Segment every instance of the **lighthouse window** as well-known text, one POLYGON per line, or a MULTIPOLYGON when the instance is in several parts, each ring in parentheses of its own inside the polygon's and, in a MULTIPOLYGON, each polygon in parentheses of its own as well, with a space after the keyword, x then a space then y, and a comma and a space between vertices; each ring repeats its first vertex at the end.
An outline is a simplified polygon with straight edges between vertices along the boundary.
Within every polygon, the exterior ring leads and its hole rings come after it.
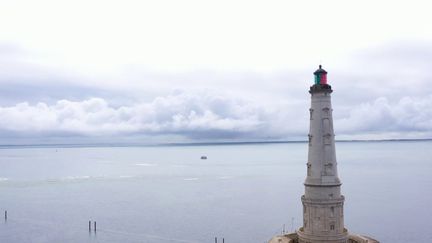
POLYGON ((329 216, 334 217, 334 207, 331 207, 331 215, 329 216))
POLYGON ((313 110, 314 109, 309 109, 310 113, 310 120, 312 120, 313 110))
POLYGON ((330 225, 330 230, 335 230, 335 225, 331 224, 333 225, 330 225))
POLYGON ((312 144, 312 135, 309 134, 308 136, 309 142, 309 146, 313 145, 312 144))
POLYGON ((324 114, 324 116, 329 116, 330 111, 329 113, 330 109, 326 107, 322 109, 324 114))
POLYGON ((325 167, 325 174, 328 175, 333 175, 332 167, 332 163, 330 162, 329 162, 324 165, 325 167))
POLYGON ((328 133, 324 135, 324 144, 329 145, 331 144, 331 135, 328 133))
POLYGON ((329 134, 331 133, 330 126, 330 120, 328 118, 324 118, 323 121, 323 127, 324 133, 329 134))
POLYGON ((311 174, 311 164, 309 163, 307 163, 307 175, 310 176, 311 174))

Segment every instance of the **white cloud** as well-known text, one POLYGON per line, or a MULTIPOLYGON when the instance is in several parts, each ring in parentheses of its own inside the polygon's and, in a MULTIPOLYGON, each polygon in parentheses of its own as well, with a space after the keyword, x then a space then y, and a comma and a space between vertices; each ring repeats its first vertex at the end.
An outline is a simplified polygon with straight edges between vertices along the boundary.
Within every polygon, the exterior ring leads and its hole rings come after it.
MULTIPOLYGON (((209 91, 196 93, 178 91, 170 95, 157 97, 152 102, 115 107, 102 98, 93 98, 81 101, 60 100, 54 104, 39 103, 34 105, 26 103, 21 103, 8 107, 0 107, 0 128, 4 133, 21 134, 32 137, 57 136, 67 136, 71 135, 86 137, 126 136, 140 134, 151 136, 164 135, 180 135, 186 139, 199 140, 236 139, 242 140, 255 139, 304 139, 308 129, 307 110, 308 104, 298 103, 275 104, 270 106, 209 91)), ((339 138, 359 137, 372 134, 378 135, 382 138, 390 138, 397 133, 399 137, 406 137, 412 134, 432 135, 432 96, 420 98, 405 97, 395 102, 390 102, 385 97, 353 107, 349 112, 340 114, 342 111, 335 111, 340 118, 335 120, 335 128, 339 138)))
POLYGON ((420 98, 404 97, 395 102, 391 102, 386 98, 382 97, 370 102, 364 103, 358 106, 353 107, 346 117, 335 121, 335 126, 338 132, 342 134, 348 134, 357 135, 366 134, 368 135, 372 133, 391 136, 408 137, 414 134, 418 137, 428 137, 432 136, 432 95, 420 98))
POLYGON ((121 135, 132 133, 165 134, 181 134, 187 137, 203 136, 207 138, 223 136, 233 137, 244 136, 257 136, 257 132, 267 130, 269 118, 272 114, 261 107, 257 107, 245 101, 209 93, 193 94, 180 92, 168 96, 155 98, 151 103, 142 103, 129 106, 112 107, 104 99, 96 98, 76 102, 65 100, 61 100, 52 105, 41 103, 34 105, 26 103, 20 103, 14 106, 0 108, 0 128, 4 131, 21 133, 38 134, 63 133, 90 136, 121 135))

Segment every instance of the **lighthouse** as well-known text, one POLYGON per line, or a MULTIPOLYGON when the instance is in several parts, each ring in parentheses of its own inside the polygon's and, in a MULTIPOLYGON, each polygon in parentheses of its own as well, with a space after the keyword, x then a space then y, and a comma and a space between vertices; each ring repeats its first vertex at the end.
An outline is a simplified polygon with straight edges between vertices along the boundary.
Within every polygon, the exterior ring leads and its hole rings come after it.
POLYGON ((331 95, 333 91, 327 80, 327 73, 320 64, 319 67, 314 73, 314 81, 309 90, 311 97, 311 103, 309 111, 309 120, 310 124, 308 138, 308 155, 306 165, 306 178, 304 182, 305 189, 304 194, 301 198, 303 209, 303 219, 302 226, 295 232, 289 234, 279 235, 272 238, 268 243, 378 243, 378 241, 366 236, 353 234, 349 234, 344 224, 344 203, 345 199, 341 192, 341 181, 338 175, 332 112, 331 95))
POLYGON ((318 70, 314 71, 314 83, 310 88, 309 93, 311 94, 310 119, 310 125, 308 137, 308 159, 306 165, 307 175, 304 184, 305 188, 305 192, 301 199, 303 206, 303 226, 298 231, 299 243, 319 242, 326 242, 343 243, 347 242, 348 236, 347 230, 344 227, 344 215, 343 211, 344 197, 341 193, 341 182, 338 176, 332 113, 331 94, 333 91, 331 87, 327 82, 327 73, 320 65, 318 70))

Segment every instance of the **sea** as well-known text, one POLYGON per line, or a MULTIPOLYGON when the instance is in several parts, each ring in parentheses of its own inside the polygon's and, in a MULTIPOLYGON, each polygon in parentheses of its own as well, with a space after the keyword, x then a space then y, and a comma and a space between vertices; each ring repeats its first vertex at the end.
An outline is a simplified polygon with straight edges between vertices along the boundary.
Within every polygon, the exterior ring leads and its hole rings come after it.
MULTIPOLYGON (((220 243, 264 243, 277 234, 294 231, 302 225, 301 197, 304 191, 303 183, 306 175, 307 143, 301 142, 283 143, 208 144, 145 146, 91 146, 79 145, 69 146, 59 145, 41 146, 0 146, 0 242, 26 243, 31 242, 97 242, 212 243, 216 241, 220 243), (7 219, 2 216, 7 210, 7 219)), ((432 141, 383 141, 337 142, 336 147, 339 175, 343 183, 342 192, 345 196, 345 226, 350 232, 372 236, 381 242, 397 243, 408 242, 425 243, 432 242, 432 141)))

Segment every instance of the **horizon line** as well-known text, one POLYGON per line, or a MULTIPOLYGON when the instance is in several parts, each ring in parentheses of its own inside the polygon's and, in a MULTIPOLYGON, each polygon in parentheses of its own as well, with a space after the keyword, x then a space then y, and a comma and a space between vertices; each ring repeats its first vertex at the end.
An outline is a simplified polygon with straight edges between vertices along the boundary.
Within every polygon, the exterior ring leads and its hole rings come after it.
MULTIPOLYGON (((75 143, 52 143, 30 144, 0 144, 0 149, 17 148, 62 148, 74 148, 97 147, 143 147, 184 146, 212 146, 210 145, 219 146, 238 145, 261 144, 277 144, 300 143, 307 143, 307 140, 272 140, 268 141, 236 141, 214 142, 187 142, 165 143, 156 143, 152 144, 138 143, 75 143)), ((334 141, 336 142, 402 142, 430 141, 432 141, 432 138, 423 138, 421 139, 367 139, 339 140, 334 141)))

